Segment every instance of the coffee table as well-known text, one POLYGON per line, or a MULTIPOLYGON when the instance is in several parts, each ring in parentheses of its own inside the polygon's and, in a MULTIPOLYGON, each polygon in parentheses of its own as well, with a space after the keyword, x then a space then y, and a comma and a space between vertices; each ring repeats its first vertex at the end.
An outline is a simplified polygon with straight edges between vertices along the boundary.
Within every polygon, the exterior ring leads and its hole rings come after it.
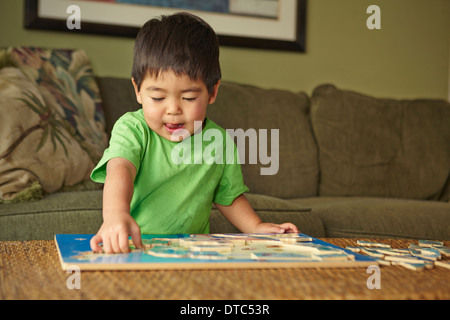
MULTIPOLYGON (((399 266, 380 266, 381 289, 368 289, 367 280, 373 273, 367 273, 367 268, 326 268, 306 269, 298 268, 276 269, 185 270, 151 271, 82 271, 79 275, 80 289, 69 289, 67 284, 73 274, 64 272, 61 268, 54 241, 8 241, 0 243, 0 299, 140 299, 163 300, 268 300, 333 299, 450 299, 450 270, 439 267, 422 271, 412 271, 399 266)), ((414 240, 358 239, 389 244, 394 248, 406 248, 411 243, 418 243, 414 240)), ((323 240, 342 247, 356 246, 356 239, 336 239, 328 238, 323 240)), ((448 240, 445 245, 450 246, 448 240)))

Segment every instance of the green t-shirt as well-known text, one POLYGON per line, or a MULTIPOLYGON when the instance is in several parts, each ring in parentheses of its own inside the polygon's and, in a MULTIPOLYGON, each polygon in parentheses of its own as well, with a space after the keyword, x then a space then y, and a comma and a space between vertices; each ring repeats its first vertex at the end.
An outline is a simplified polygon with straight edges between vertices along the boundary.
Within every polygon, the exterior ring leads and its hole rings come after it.
POLYGON ((249 190, 244 184, 241 168, 237 156, 237 148, 226 131, 207 118, 202 132, 192 136, 182 142, 173 142, 161 137, 146 125, 142 110, 127 113, 117 121, 112 131, 109 147, 105 150, 104 155, 91 174, 91 178, 96 182, 104 183, 106 176, 106 164, 110 159, 119 157, 127 159, 134 164, 137 170, 134 186, 134 191, 130 206, 130 213, 140 227, 142 234, 172 234, 187 233, 192 234, 209 233, 209 219, 212 203, 229 205, 240 195, 249 190))

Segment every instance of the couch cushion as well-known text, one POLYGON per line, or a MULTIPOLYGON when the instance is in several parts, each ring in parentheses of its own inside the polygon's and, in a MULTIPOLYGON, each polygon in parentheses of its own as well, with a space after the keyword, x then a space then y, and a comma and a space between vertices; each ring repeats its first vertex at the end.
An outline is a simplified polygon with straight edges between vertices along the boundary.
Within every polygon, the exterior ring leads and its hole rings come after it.
POLYGON ((55 192, 65 186, 73 186, 80 183, 88 177, 95 164, 87 153, 80 145, 78 140, 70 133, 70 129, 63 125, 63 121, 54 115, 54 110, 47 108, 44 98, 39 91, 37 84, 25 76, 23 72, 17 68, 8 67, 0 69, 0 108, 2 115, 0 123, 0 202, 17 202, 42 198, 43 192, 55 192))
POLYGON ((296 204, 312 208, 312 213, 320 218, 324 224, 327 237, 362 238, 395 238, 418 239, 431 239, 450 240, 450 205, 446 202, 395 199, 352 197, 317 197, 291 200, 296 204))
POLYGON ((48 195, 42 200, 31 202, 25 202, 0 205, 0 241, 13 240, 52 240, 55 234, 63 233, 86 234, 96 234, 102 223, 102 191, 98 191, 61 192, 48 195))
MULTIPOLYGON (((71 187, 89 180, 90 171, 101 156, 107 144, 107 138, 104 128, 104 120, 98 88, 93 75, 89 59, 83 50, 46 49, 27 47, 12 47, 0 50, 1 88, 2 127, 0 147, 0 160, 7 164, 0 164, 3 178, 12 172, 13 176, 7 177, 8 188, 0 191, 0 201, 17 201, 15 195, 32 185, 40 184, 45 192, 51 193, 67 186, 71 187), (19 172, 24 178, 18 182, 14 172, 19 172)), ((5 185, 5 181, 0 181, 1 186, 5 185)))
POLYGON ((115 123, 121 116, 127 112, 139 110, 141 106, 137 101, 132 84, 131 79, 118 78, 112 77, 100 77, 96 79, 100 89, 102 100, 103 109, 105 113, 106 131, 109 137, 115 123))
POLYGON ((241 159, 245 183, 249 188, 251 193, 263 194, 281 198, 316 196, 318 187, 318 171, 317 150, 308 118, 309 112, 309 100, 306 94, 277 90, 268 90, 245 85, 223 82, 219 89, 218 97, 215 103, 208 107, 207 116, 225 129, 242 129, 242 132, 250 134, 254 129, 256 134, 252 145, 256 152, 251 154, 266 154, 257 143, 263 143, 267 148, 269 155, 273 151, 271 164, 262 164, 261 158, 257 156, 256 164, 250 164, 250 155, 249 140, 247 140, 245 148, 245 156, 241 159), (276 146, 271 143, 273 129, 279 130, 279 140, 273 140, 280 145, 276 155, 276 146), (278 170, 266 175, 262 175, 260 169, 271 167, 278 170), (263 132, 267 133, 267 141, 264 140, 263 132), (260 133, 260 129, 266 130, 260 133))
POLYGON ((349 91, 339 90, 331 85, 324 85, 313 90, 311 118, 319 149, 320 175, 319 196, 365 196, 441 200, 448 201, 448 193, 444 194, 444 188, 449 181, 450 173, 450 104, 444 101, 434 100, 399 100, 377 99, 349 91))
MULTIPOLYGON (((289 201, 263 195, 253 194, 245 194, 251 206, 264 222, 268 222, 280 224, 286 222, 290 222, 297 226, 300 232, 307 234, 314 237, 325 237, 326 235, 322 221, 316 216, 311 213, 311 209, 294 203, 289 201)), ((210 233, 239 233, 240 231, 229 222, 217 209, 213 208, 210 219, 210 233)))

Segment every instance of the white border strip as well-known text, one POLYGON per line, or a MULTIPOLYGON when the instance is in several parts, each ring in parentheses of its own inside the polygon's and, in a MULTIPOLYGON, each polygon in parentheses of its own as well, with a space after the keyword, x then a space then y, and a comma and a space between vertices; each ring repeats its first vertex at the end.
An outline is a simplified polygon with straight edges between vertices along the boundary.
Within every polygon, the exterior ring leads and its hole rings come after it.
MULTIPOLYGON (((140 27, 151 18, 165 14, 171 14, 180 11, 180 9, 151 7, 139 5, 116 3, 104 3, 93 1, 43 0, 39 0, 38 16, 42 18, 65 20, 71 15, 67 13, 67 8, 71 5, 76 5, 80 7, 81 11, 81 23, 86 22, 125 26, 140 27)), ((250 17, 195 11, 191 11, 200 16, 208 22, 215 30, 219 35, 247 37, 291 41, 296 41, 297 17, 297 0, 280 0, 280 14, 279 19, 271 19, 254 17, 250 17)))

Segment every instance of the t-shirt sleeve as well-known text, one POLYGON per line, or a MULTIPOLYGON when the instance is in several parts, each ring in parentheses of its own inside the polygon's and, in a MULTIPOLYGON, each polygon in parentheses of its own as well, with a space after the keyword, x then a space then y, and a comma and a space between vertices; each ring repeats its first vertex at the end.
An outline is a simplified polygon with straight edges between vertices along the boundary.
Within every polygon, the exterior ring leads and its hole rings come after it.
MULTIPOLYGON (((222 176, 217 187, 216 188, 213 199, 213 203, 227 206, 231 205, 236 198, 242 194, 249 191, 248 187, 244 183, 244 181, 241 166, 239 161, 239 157, 236 145, 232 143, 234 147, 234 160, 231 164, 229 160, 226 161, 222 176)), ((231 139, 228 135, 227 139, 231 139)))
POLYGON ((145 132, 139 122, 133 116, 131 112, 121 117, 116 123, 113 128, 109 145, 99 162, 93 170, 91 174, 91 179, 95 182, 104 183, 106 178, 106 166, 109 160, 116 158, 123 158, 132 162, 138 172, 140 166, 143 149, 143 137, 145 136, 145 132))

